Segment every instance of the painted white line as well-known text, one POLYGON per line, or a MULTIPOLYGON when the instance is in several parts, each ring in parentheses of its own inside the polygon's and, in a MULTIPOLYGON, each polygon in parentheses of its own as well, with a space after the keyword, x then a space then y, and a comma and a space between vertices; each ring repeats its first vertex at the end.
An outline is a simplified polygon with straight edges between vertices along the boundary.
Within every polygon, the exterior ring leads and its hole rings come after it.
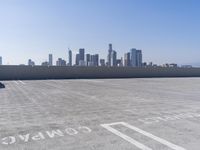
MULTIPOLYGON (((150 138, 164 145, 165 145, 174 150, 186 150, 185 148, 181 147, 170 142, 156 136, 152 134, 138 128, 127 123, 123 122, 115 122, 117 123, 105 124, 100 125, 105 128, 115 134, 119 136, 124 139, 133 144, 136 141, 135 140, 122 133, 111 127, 109 126, 118 125, 122 125, 133 130, 150 138)), ((139 148, 138 145, 136 145, 134 144, 136 146, 139 148)), ((143 148, 142 150, 144 150, 143 148)))
POLYGON ((152 149, 146 146, 130 137, 126 135, 111 127, 109 126, 111 125, 106 124, 102 124, 104 125, 100 125, 105 128, 111 132, 117 135, 118 136, 119 136, 125 140, 136 146, 138 148, 142 150, 152 150, 152 149))
POLYGON ((20 80, 19 81, 19 82, 25 85, 26 83, 20 80))

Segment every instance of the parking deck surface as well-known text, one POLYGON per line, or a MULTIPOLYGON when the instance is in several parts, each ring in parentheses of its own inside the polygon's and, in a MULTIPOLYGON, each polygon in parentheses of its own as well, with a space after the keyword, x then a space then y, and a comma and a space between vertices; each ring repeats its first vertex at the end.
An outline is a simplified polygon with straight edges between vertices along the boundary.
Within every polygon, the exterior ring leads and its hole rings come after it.
POLYGON ((105 79, 59 80, 11 81, 3 81, 6 87, 5 89, 0 89, 0 150, 96 150, 200 150, 200 78, 151 78, 149 79, 105 79))

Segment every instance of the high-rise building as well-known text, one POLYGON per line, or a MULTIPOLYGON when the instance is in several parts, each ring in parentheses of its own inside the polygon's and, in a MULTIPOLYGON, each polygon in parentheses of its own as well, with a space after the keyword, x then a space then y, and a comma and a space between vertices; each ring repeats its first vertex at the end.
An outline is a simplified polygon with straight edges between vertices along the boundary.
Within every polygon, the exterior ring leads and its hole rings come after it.
POLYGON ((2 57, 0 55, 0 65, 4 64, 2 62, 2 57))
POLYGON ((100 66, 105 66, 105 59, 100 59, 100 66))
POLYGON ((77 63, 75 63, 77 67, 79 65, 80 55, 81 54, 76 54, 76 61, 75 62, 77 63))
POLYGON ((91 55, 90 58, 90 62, 89 60, 88 66, 95 66, 95 62, 94 64, 95 60, 95 55, 91 55))
POLYGON ((111 53, 111 66, 117 66, 117 52, 113 50, 111 53))
POLYGON ((86 65, 89 66, 89 62, 91 61, 91 55, 90 54, 86 54, 86 65))
POLYGON ((30 59, 28 61, 28 66, 34 66, 35 64, 35 62, 30 59))
POLYGON ((111 57, 113 49, 112 48, 112 44, 109 44, 108 54, 107 59, 107 65, 110 66, 111 66, 111 57))
POLYGON ((48 64, 49 66, 53 66, 53 55, 51 54, 49 54, 49 60, 48 64))
POLYGON ((136 52, 137 50, 134 48, 133 47, 130 51, 130 64, 132 67, 136 67, 136 63, 137 59, 136 61, 137 57, 136 52))
POLYGON ((85 54, 85 50, 86 49, 83 48, 79 49, 79 56, 80 54, 79 60, 80 60, 84 61, 85 59, 84 58, 85 54))
POLYGON ((99 56, 100 55, 96 54, 94 56, 94 66, 99 66, 99 56))
POLYGON ((58 58, 57 62, 56 60, 56 66, 66 66, 66 61, 61 58, 58 58))
POLYGON ((136 66, 138 67, 142 67, 142 51, 141 50, 137 50, 136 53, 136 66))
POLYGON ((141 50, 137 50, 133 48, 133 49, 130 50, 131 66, 134 67, 142 67, 142 51, 141 50))
POLYGON ((125 52, 124 59, 124 66, 130 66, 131 63, 130 58, 130 52, 126 53, 125 52))
POLYGON ((71 66, 72 66, 72 51, 70 49, 68 52, 68 65, 71 66))
POLYGON ((99 55, 97 54, 93 55, 90 55, 90 61, 88 62, 88 66, 99 66, 99 55))
POLYGON ((85 66, 86 65, 85 62, 85 49, 84 48, 80 48, 79 51, 79 58, 78 65, 81 66, 85 66))

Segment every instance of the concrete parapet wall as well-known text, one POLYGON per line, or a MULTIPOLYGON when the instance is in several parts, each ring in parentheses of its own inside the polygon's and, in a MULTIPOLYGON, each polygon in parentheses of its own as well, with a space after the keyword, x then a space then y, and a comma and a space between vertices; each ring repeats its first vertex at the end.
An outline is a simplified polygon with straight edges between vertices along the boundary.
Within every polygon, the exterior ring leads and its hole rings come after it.
POLYGON ((24 80, 45 79, 68 79, 89 78, 138 78, 159 77, 200 77, 200 68, 164 68, 160 67, 152 68, 144 68, 122 67, 71 67, 65 66, 67 67, 49 66, 51 67, 43 66, 33 66, 35 67, 29 66, 0 66, 0 80, 24 80))

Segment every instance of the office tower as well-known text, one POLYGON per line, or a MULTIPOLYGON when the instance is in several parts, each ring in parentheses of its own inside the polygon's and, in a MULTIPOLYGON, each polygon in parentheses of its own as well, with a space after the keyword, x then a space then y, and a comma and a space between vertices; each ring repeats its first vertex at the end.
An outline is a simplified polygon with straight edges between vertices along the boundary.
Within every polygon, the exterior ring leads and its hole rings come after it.
POLYGON ((0 55, 0 65, 2 65, 2 57, 0 55))
POLYGON ((75 62, 77 63, 75 63, 77 67, 79 64, 80 54, 76 54, 76 61, 75 62))
POLYGON ((136 53, 136 66, 138 67, 142 67, 142 51, 141 50, 137 50, 136 53))
POLYGON ((125 52, 124 59, 124 66, 130 66, 131 61, 130 60, 130 52, 126 53, 125 52))
POLYGON ((56 66, 66 66, 66 61, 61 58, 58 58, 57 62, 56 60, 56 66))
POLYGON ((100 66, 105 66, 105 59, 100 59, 100 66))
POLYGON ((110 66, 111 66, 111 56, 113 49, 112 48, 112 44, 109 44, 108 54, 107 59, 107 65, 110 66))
POLYGON ((131 60, 130 64, 132 67, 136 67, 136 61, 137 57, 136 52, 137 50, 134 48, 133 47, 130 51, 130 62, 131 60))
POLYGON ((90 55, 90 61, 88 62, 88 66, 99 66, 99 55, 97 54, 93 55, 90 55))
POLYGON ((78 65, 81 66, 85 66, 85 58, 84 60, 85 56, 85 49, 81 48, 80 50, 79 48, 79 58, 78 65))
POLYGON ((96 54, 94 56, 94 66, 99 66, 99 56, 100 55, 96 54))
POLYGON ((68 65, 71 66, 72 66, 72 51, 70 49, 68 52, 68 65))
POLYGON ((95 56, 96 55, 90 55, 90 60, 88 64, 88 66, 94 66, 95 56))
POLYGON ((111 66, 117 66, 117 52, 113 50, 111 53, 111 66))
POLYGON ((130 52, 131 62, 131 66, 134 67, 142 67, 142 51, 141 50, 131 49, 130 52))
POLYGON ((35 62, 30 59, 28 61, 28 66, 34 66, 35 64, 35 62))
POLYGON ((51 66, 53 65, 53 55, 51 54, 49 54, 49 60, 48 65, 51 66))
POLYGON ((82 48, 80 49, 79 50, 79 56, 80 54, 79 60, 84 61, 85 51, 86 50, 82 48))
POLYGON ((90 54, 86 54, 86 65, 89 66, 89 62, 91 61, 91 55, 90 54))

